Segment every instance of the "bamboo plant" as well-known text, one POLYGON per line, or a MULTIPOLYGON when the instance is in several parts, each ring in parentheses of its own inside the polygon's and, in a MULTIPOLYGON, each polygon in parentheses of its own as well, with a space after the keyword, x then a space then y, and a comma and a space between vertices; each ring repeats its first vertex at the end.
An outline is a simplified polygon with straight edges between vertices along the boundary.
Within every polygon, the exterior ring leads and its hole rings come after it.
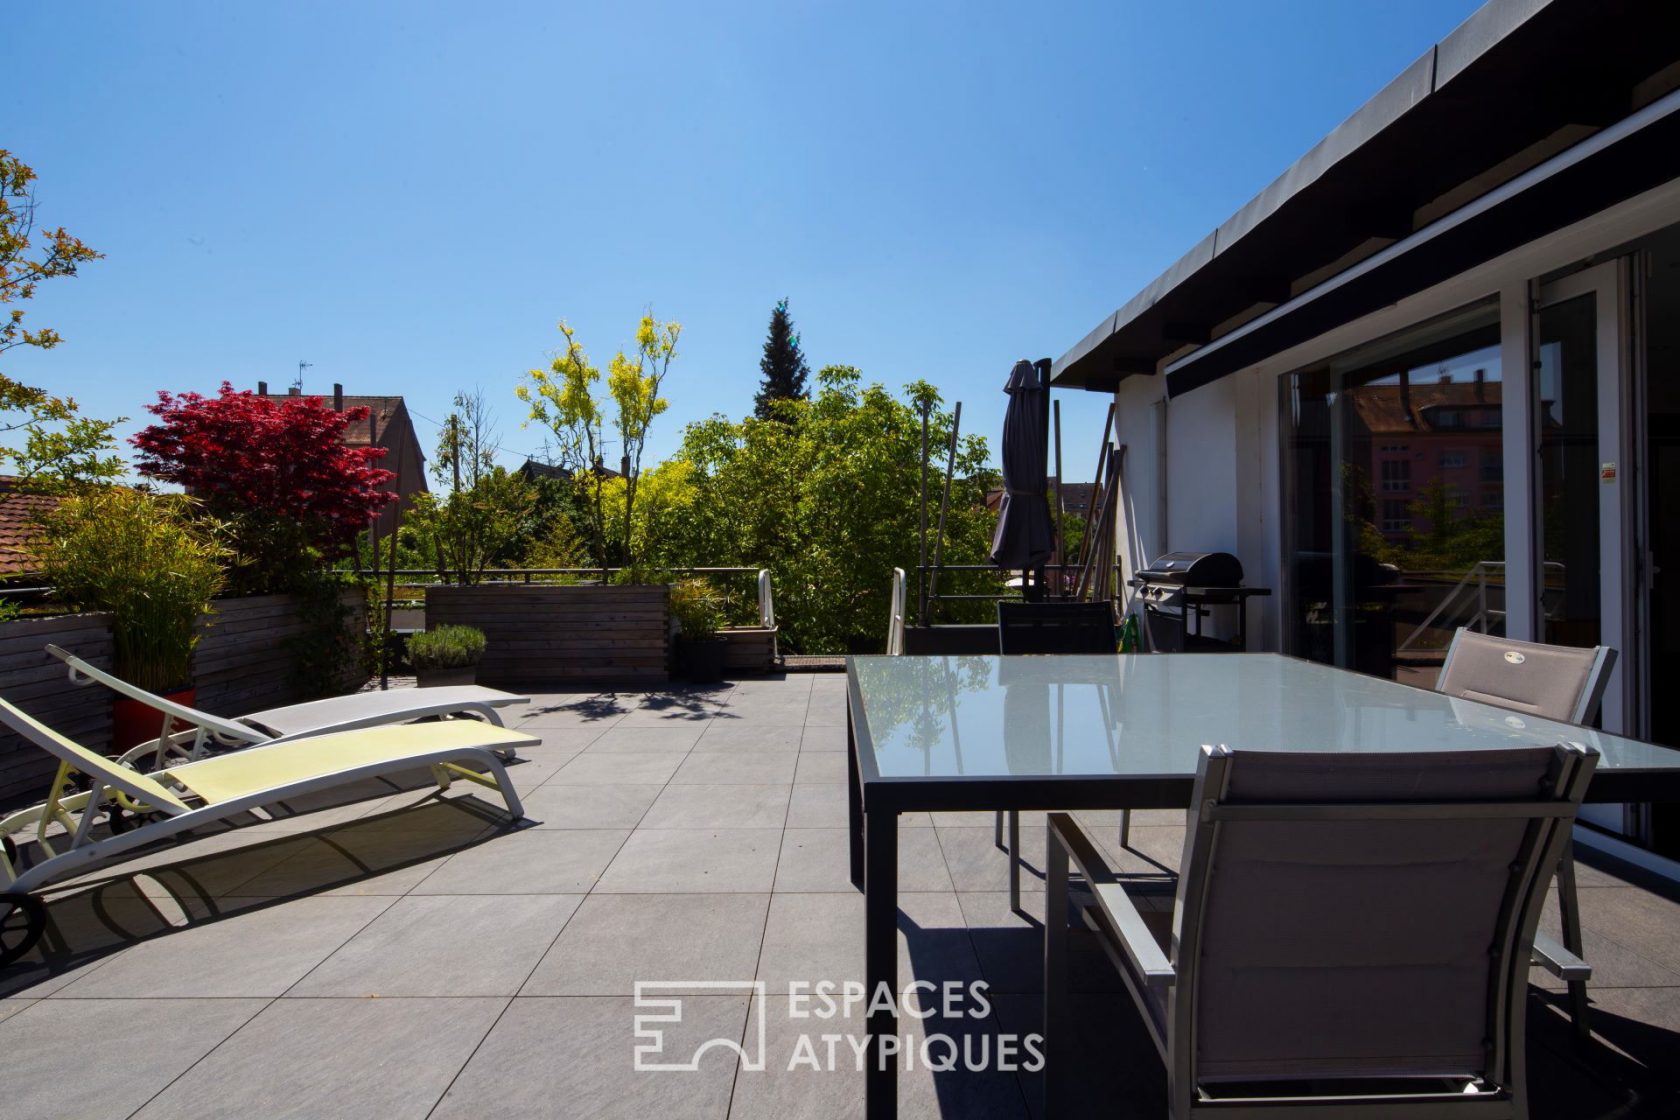
POLYGON ((157 495, 114 485, 88 491, 65 500, 45 521, 42 566, 61 600, 85 610, 106 611, 113 615, 113 658, 116 674, 149 691, 162 692, 190 684, 198 621, 222 586, 228 552, 201 523, 190 518, 191 499, 175 495, 157 495))

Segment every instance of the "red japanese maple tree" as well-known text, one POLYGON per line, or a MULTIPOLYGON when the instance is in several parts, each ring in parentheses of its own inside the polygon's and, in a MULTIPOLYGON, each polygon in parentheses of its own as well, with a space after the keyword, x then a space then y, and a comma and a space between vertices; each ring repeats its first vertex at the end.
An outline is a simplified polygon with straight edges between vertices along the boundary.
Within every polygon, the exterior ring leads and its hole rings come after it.
POLYGON ((352 552, 356 537, 397 494, 385 488, 396 474, 376 464, 386 453, 382 447, 347 448, 340 440, 347 426, 367 418, 365 406, 337 413, 317 397, 267 398, 223 383, 217 397, 160 392, 158 402, 146 408, 160 419, 134 437, 140 474, 179 485, 201 500, 210 514, 229 523, 243 571, 233 581, 247 591, 282 590, 313 551, 320 560, 335 560, 352 552))

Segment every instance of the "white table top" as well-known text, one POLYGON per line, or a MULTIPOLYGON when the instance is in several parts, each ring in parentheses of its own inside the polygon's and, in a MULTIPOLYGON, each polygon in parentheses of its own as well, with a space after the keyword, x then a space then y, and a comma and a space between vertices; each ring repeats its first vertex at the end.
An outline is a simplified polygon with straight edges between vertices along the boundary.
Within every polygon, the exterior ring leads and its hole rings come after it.
POLYGON ((1222 744, 1234 749, 1368 752, 1383 751, 1485 750, 1575 742, 1600 750, 1599 776, 1654 772, 1653 777, 1680 779, 1680 751, 1565 723, 1555 722, 1277 654, 1176 654, 1166 655, 952 656, 861 656, 850 659, 855 720, 860 705, 865 726, 859 749, 872 748, 871 779, 1061 776, 1193 776, 1202 744, 1222 744))

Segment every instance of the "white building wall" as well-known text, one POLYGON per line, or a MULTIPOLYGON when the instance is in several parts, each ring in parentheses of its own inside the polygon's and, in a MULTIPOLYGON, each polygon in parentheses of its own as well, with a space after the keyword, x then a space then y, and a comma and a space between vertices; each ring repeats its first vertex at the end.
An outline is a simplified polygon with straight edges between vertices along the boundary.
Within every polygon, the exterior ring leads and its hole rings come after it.
POLYGON ((1121 559, 1122 599, 1128 598, 1131 590, 1123 585, 1137 569, 1145 566, 1165 549, 1165 517, 1159 498, 1160 473, 1156 466, 1162 445, 1157 425, 1164 394, 1163 380, 1158 377, 1132 377, 1122 382, 1114 398, 1116 407, 1114 442, 1125 449, 1122 470, 1124 477, 1123 509, 1117 528, 1120 535, 1117 553, 1121 559))
MULTIPOLYGON (((1275 587, 1278 564, 1275 511, 1278 499, 1275 379, 1246 374, 1221 380, 1173 400, 1166 401, 1164 378, 1135 376, 1123 381, 1116 395, 1116 441, 1125 447, 1126 515, 1120 527, 1120 551, 1127 576, 1168 550, 1227 551, 1239 556, 1249 585, 1275 587)), ((1263 600, 1249 608, 1250 649, 1276 649, 1276 600, 1263 600)), ((1208 626, 1209 635, 1234 636, 1235 613, 1221 610, 1208 626)))
POLYGON ((1237 553, 1240 547, 1237 491, 1237 406, 1240 393, 1230 377, 1169 401, 1167 466, 1169 499, 1168 540, 1171 551, 1221 551, 1237 553))

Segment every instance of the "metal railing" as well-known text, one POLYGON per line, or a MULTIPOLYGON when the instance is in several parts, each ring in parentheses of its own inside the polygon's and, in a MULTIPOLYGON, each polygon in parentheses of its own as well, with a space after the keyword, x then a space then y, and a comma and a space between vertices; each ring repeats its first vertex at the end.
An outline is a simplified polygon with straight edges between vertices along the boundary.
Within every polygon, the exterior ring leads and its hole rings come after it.
MULTIPOLYGON (((940 602, 987 601, 1023 598, 1022 589, 1005 586, 1001 580, 1020 575, 1019 569, 1001 569, 991 564, 945 564, 938 565, 917 565, 919 584, 917 623, 922 626, 931 623, 932 607, 940 602), (936 571, 943 573, 966 573, 987 572, 1001 577, 998 591, 981 594, 956 594, 938 591, 928 577, 936 571)), ((1045 592, 1052 598, 1071 597, 1075 589, 1068 576, 1081 570, 1080 565, 1071 563, 1041 565, 1042 570, 1050 574, 1045 592)), ((1117 575, 1120 567, 1117 561, 1115 568, 1117 575)))
POLYGON ((776 630, 776 623, 770 574, 769 569, 759 569, 756 579, 760 620, 761 628, 776 630))
MULTIPOLYGON (((1493 622, 1502 622, 1508 614, 1504 606, 1496 606, 1490 601, 1490 577, 1497 573, 1498 578, 1491 586, 1503 593, 1505 589, 1504 574, 1507 564, 1503 561, 1479 561, 1452 586, 1431 611, 1396 647, 1396 654, 1411 650, 1426 632, 1435 628, 1444 619, 1449 622, 1466 608, 1471 608, 1463 627, 1486 634, 1493 622)), ((1561 575, 1565 568, 1561 562, 1551 561, 1542 564, 1543 576, 1561 575)), ((1550 618, 1551 612, 1545 605, 1542 594, 1543 611, 1550 618)))
POLYGON ((889 627, 885 653, 890 656, 903 655, 905 622, 905 615, 907 608, 907 577, 904 569, 895 567, 892 572, 890 600, 889 627))

